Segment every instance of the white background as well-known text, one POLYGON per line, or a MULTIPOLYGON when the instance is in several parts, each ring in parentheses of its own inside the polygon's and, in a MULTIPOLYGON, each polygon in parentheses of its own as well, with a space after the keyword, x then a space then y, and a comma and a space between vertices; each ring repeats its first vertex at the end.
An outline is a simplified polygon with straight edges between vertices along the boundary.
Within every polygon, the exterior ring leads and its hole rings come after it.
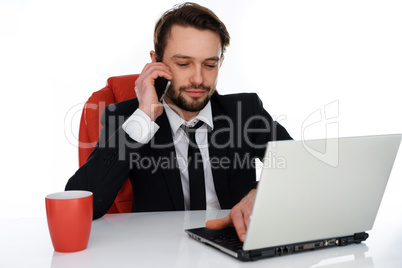
MULTIPOLYGON (((385 0, 332 0, 300 1, 232 0, 224 1, 197 1, 211 9, 225 22, 232 38, 219 78, 218 88, 220 93, 245 92, 257 92, 264 103, 265 108, 284 125, 295 139, 334 136, 354 136, 393 133, 402 133, 400 89, 402 85, 402 2, 385 0), (323 113, 321 122, 317 118, 327 105, 327 114, 323 113)), ((169 0, 151 1, 116 0, 106 1, 1 0, 0 5, 0 37, 1 129, 0 218, 41 217, 45 215, 44 198, 46 194, 63 190, 68 179, 78 169, 78 155, 77 142, 80 111, 84 103, 93 92, 102 88, 110 76, 138 73, 149 60, 149 52, 153 47, 153 28, 158 16, 178 2, 169 0)), ((386 193, 387 205, 402 204, 398 188, 402 187, 402 158, 399 152, 386 193)))

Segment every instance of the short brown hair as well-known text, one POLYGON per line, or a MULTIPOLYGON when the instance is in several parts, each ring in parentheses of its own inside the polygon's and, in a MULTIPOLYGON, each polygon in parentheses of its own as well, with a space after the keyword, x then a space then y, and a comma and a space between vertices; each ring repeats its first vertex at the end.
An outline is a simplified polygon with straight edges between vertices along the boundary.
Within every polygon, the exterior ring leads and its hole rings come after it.
POLYGON ((154 35, 154 47, 157 58, 160 62, 162 60, 167 40, 173 25, 190 26, 200 30, 211 30, 220 36, 222 48, 222 56, 230 42, 230 36, 224 24, 211 10, 196 3, 187 2, 182 4, 174 6, 173 8, 165 12, 157 22, 155 26, 154 35))

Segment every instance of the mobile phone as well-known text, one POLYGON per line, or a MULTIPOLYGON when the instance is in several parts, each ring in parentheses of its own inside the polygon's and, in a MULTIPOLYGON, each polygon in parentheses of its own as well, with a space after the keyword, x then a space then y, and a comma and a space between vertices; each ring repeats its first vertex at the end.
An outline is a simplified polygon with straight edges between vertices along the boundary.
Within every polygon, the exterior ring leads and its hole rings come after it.
POLYGON ((155 80, 154 84, 157 96, 159 101, 163 101, 162 100, 163 97, 170 85, 170 81, 163 77, 159 77, 155 80))

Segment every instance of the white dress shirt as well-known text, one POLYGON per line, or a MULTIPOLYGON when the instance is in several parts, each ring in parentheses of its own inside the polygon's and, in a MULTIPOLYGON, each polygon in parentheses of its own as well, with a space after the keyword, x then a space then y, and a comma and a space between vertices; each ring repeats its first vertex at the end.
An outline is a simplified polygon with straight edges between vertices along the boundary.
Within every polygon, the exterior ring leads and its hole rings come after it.
MULTIPOLYGON (((200 150, 203 160, 206 194, 206 206, 207 210, 216 209, 220 209, 220 205, 215 190, 208 148, 208 126, 213 129, 212 111, 210 102, 205 106, 195 118, 188 122, 183 119, 176 113, 163 101, 164 108, 171 127, 174 145, 179 169, 181 177, 184 199, 185 210, 190 210, 190 200, 188 166, 187 154, 189 142, 188 138, 184 131, 180 126, 184 124, 187 126, 195 126, 200 119, 204 124, 196 130, 196 141, 200 150)), ((143 112, 138 108, 126 121, 121 128, 134 140, 140 143, 148 143, 160 127, 154 122, 143 112)))

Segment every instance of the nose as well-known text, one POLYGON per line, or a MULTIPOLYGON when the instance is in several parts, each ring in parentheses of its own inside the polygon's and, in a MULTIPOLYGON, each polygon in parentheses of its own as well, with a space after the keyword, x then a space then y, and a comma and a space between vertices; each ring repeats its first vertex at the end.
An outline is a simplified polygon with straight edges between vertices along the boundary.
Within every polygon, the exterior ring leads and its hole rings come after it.
POLYGON ((191 78, 190 80, 191 84, 196 85, 198 86, 203 84, 204 80, 204 77, 203 72, 201 66, 194 66, 193 72, 192 73, 191 78))

